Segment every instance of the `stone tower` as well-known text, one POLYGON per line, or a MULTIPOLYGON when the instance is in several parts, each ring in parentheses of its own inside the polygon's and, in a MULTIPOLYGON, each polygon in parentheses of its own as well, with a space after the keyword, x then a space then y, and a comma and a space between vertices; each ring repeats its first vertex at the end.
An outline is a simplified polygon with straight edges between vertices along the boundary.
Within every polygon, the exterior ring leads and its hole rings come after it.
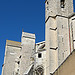
POLYGON ((72 40, 71 34, 69 18, 70 15, 73 14, 73 0, 46 0, 45 3, 45 21, 46 33, 46 37, 45 35, 46 39, 46 75, 50 75, 50 73, 53 73, 58 66, 64 61, 71 52, 73 50, 72 43, 71 38, 72 40))
POLYGON ((21 49, 21 43, 19 42, 8 40, 7 39, 5 49, 5 53, 4 62, 2 70, 2 75, 17 75, 18 74, 19 75, 20 73, 20 66, 19 68, 20 64, 19 65, 20 62, 19 57, 21 49))
POLYGON ((21 43, 22 41, 21 46, 22 46, 21 55, 21 63, 20 67, 21 71, 20 69, 20 75, 24 75, 28 72, 29 72, 31 68, 33 65, 33 61, 32 60, 34 51, 35 43, 35 34, 28 33, 24 32, 22 32, 21 43))

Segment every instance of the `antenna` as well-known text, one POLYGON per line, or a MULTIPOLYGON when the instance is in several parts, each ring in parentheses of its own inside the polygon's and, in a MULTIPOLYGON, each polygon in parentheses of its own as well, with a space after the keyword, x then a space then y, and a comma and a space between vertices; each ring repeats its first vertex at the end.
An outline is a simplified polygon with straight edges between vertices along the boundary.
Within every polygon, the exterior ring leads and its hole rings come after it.
POLYGON ((22 32, 24 32, 23 28, 22 27, 22 32))

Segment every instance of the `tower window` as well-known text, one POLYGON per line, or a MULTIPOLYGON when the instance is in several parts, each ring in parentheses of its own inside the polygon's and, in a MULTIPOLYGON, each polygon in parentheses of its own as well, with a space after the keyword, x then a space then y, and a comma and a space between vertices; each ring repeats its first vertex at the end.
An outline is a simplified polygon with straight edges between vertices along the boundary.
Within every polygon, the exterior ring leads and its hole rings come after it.
POLYGON ((42 56, 42 54, 40 52, 38 55, 38 58, 41 58, 42 56))
POLYGON ((60 2, 61 8, 64 8, 65 4, 65 0, 61 0, 60 2))
POLYGON ((47 3, 48 4, 49 4, 48 0, 47 3))

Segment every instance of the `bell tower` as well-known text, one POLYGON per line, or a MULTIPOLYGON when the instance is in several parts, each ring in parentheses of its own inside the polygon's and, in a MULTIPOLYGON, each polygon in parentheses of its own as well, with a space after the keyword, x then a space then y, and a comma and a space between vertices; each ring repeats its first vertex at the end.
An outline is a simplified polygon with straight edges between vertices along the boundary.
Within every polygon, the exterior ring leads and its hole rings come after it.
POLYGON ((73 13, 73 0, 57 0, 57 15, 67 16, 65 17, 67 17, 73 13))
POLYGON ((46 0, 45 3, 45 14, 46 12, 45 16, 47 20, 48 16, 56 16, 57 15, 66 16, 66 17, 73 13, 73 0, 46 0))
POLYGON ((72 47, 71 42, 71 41, 70 37, 71 39, 70 32, 71 34, 69 23, 69 17, 72 13, 73 15, 73 0, 46 0, 45 3, 45 29, 46 27, 45 32, 46 37, 45 35, 46 40, 45 38, 46 42, 46 75, 50 75, 50 73, 52 74, 56 69, 67 57, 71 52, 72 48, 71 45, 72 47))

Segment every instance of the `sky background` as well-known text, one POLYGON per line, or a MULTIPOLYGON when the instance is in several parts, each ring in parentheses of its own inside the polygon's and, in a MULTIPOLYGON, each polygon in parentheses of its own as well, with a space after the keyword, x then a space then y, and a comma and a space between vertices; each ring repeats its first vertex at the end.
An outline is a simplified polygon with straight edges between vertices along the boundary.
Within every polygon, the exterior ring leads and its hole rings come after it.
POLYGON ((21 40, 22 30, 23 28, 24 32, 35 33, 36 35, 36 42, 44 41, 45 39, 44 35, 45 37, 45 8, 44 4, 45 0, 0 0, 0 75, 1 75, 1 71, 3 62, 4 61, 5 47, 6 41, 7 39, 9 40, 18 41, 20 42, 21 40))
MULTIPOLYGON (((1 68, 2 70, 2 65, 4 61, 5 45, 7 38, 8 40, 19 41, 20 43, 21 39, 22 31, 23 28, 24 32, 35 33, 36 37, 36 42, 40 42, 45 40, 45 0, 0 0, 0 75, 1 75, 1 70, 2 72, 1 68)), ((75 2, 74 0, 74 4, 75 6, 75 2)))

